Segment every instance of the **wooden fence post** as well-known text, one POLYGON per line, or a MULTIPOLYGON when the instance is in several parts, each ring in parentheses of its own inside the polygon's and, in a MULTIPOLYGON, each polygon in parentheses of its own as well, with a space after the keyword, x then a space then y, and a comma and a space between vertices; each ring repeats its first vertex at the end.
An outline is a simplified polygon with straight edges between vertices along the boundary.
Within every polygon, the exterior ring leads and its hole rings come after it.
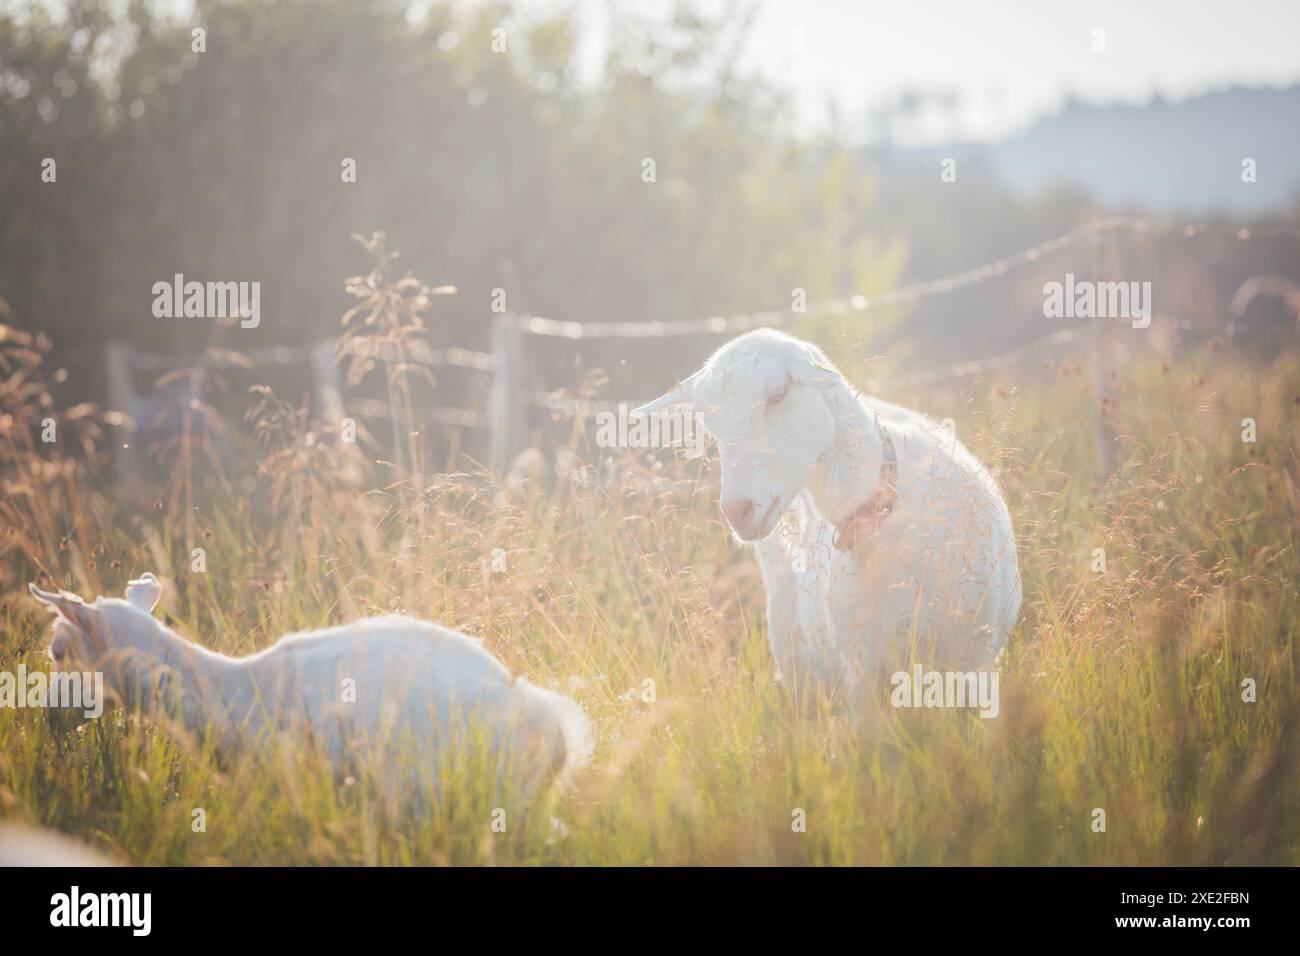
POLYGON ((1099 482, 1103 487, 1114 471, 1114 457, 1113 436, 1109 421, 1109 345, 1114 318, 1104 318, 1101 313, 1105 311, 1100 305, 1100 289, 1109 270, 1107 253, 1114 250, 1110 227, 1102 227, 1092 233, 1090 245, 1091 259, 1091 277, 1094 283, 1094 376, 1099 405, 1097 423, 1097 432, 1099 455, 1099 482))
POLYGON ((334 339, 328 337, 311 348, 310 363, 312 369, 314 390, 317 403, 317 413, 322 420, 338 429, 344 414, 344 408, 341 396, 338 369, 335 356, 336 344, 334 339))
POLYGON ((130 343, 120 340, 112 340, 105 346, 105 363, 110 411, 120 414, 119 424, 114 426, 114 461, 118 477, 123 480, 133 480, 138 474, 137 424, 134 420, 136 405, 132 368, 132 347, 130 343))
POLYGON ((489 464, 497 473, 504 474, 517 455, 528 447, 531 435, 531 397, 528 392, 529 383, 523 345, 523 336, 517 316, 507 313, 496 317, 492 331, 492 351, 495 363, 488 401, 488 424, 490 435, 489 464))

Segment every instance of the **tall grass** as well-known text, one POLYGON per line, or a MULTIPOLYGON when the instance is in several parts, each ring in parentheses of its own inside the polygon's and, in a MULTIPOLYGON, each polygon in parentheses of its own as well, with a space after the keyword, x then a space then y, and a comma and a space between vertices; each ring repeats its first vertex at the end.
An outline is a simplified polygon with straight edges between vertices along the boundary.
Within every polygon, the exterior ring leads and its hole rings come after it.
POLYGON ((218 767, 210 755, 119 712, 82 725, 58 711, 0 709, 0 816, 67 831, 124 860, 142 864, 1296 864, 1300 811, 1297 501, 1300 361, 1293 352, 1265 360, 1207 347, 1167 360, 1137 352, 1122 357, 1107 409, 1121 464, 1103 483, 1097 473, 1094 383, 1067 364, 897 398, 934 415, 955 417, 961 437, 999 473, 1018 531, 1027 601, 1002 677, 1001 717, 989 722, 945 711, 897 711, 870 729, 848 714, 798 718, 777 683, 765 644, 762 585, 754 561, 730 542, 716 510, 716 467, 663 455, 597 453, 576 428, 571 447, 497 480, 474 469, 439 475, 410 440, 397 466, 356 461, 331 431, 264 388, 249 397, 249 432, 260 437, 259 471, 227 475, 193 461, 154 486, 111 482, 97 417, 88 409, 54 410, 44 380, 46 343, 9 328, 1 334, 0 669, 42 667, 49 619, 21 591, 31 579, 93 595, 121 593, 128 578, 150 569, 166 582, 162 613, 186 635, 227 653, 248 654, 288 632, 397 608, 477 635, 516 672, 574 694, 596 722, 598 757, 553 808, 559 827, 538 815, 494 833, 486 775, 468 761, 448 762, 442 801, 416 816, 387 807, 363 775, 337 784, 328 769, 305 761, 218 767), (58 419, 61 440, 50 446, 35 439, 43 417, 58 419), (1241 419, 1256 419, 1259 442, 1243 443, 1241 419), (192 547, 205 548, 207 573, 191 572, 192 547), (1094 808, 1106 810, 1106 832, 1094 832, 1094 808), (1242 701, 1244 679, 1255 681, 1256 702, 1242 701), (194 832, 195 808, 204 809, 206 832, 194 832))

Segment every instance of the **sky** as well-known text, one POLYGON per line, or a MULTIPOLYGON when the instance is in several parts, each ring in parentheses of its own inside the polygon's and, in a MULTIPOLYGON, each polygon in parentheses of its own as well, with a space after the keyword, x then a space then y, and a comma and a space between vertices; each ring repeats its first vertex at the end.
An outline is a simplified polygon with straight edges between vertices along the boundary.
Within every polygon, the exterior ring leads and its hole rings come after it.
MULTIPOLYGON (((955 110, 936 110, 891 133, 896 143, 918 145, 960 141, 990 142, 1009 137, 1041 117, 1058 111, 1070 95, 1093 104, 1142 103, 1157 95, 1176 101, 1231 85, 1289 86, 1300 82, 1300 0, 893 0, 699 0, 698 6, 711 13, 751 3, 757 11, 742 61, 744 66, 794 94, 796 132, 810 135, 827 129, 834 111, 840 133, 851 140, 867 137, 869 111, 909 88, 956 94, 955 110), (1100 31, 1105 51, 1093 51, 1100 31)), ((672 10, 672 0, 514 0, 513 6, 525 15, 573 9, 589 27, 581 49, 579 75, 595 78, 603 57, 602 37, 610 19, 630 11, 639 17, 672 10)), ((190 9, 194 0, 154 0, 161 8, 190 9)), ((413 16, 434 0, 411 0, 413 16)), ((462 7, 492 0, 451 0, 462 7)))
MULTIPOLYGON (((912 128, 894 132, 897 139, 919 143, 962 140, 991 141, 1011 135, 1040 116, 1056 111, 1070 95, 1093 103, 1143 103, 1158 94, 1174 101, 1233 84, 1283 86, 1300 82, 1300 0, 896 0, 757 0, 758 11, 744 58, 745 65, 794 92, 800 131, 825 129, 833 101, 849 135, 863 135, 868 108, 910 87, 958 93, 957 111, 925 117, 912 128), (1095 30, 1104 31, 1104 52, 1094 52, 1095 30), (802 30, 803 53, 794 51, 802 30)), ((558 0, 596 26, 620 9, 620 0, 558 0)), ((660 0, 635 0, 630 8, 640 11, 669 6, 660 0)), ((593 40, 583 49, 589 63, 599 63, 599 44, 593 40)), ((523 6, 555 7, 553 0, 531 0, 523 6)), ((704 0, 705 9, 719 9, 720 3, 704 0)))

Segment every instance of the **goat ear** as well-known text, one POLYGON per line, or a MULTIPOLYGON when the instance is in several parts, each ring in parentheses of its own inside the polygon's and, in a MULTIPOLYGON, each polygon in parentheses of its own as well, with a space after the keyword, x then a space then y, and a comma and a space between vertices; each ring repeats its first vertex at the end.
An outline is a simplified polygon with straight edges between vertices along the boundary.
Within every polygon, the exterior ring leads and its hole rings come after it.
POLYGON ((125 594, 126 600, 135 606, 148 613, 152 612, 159 602, 162 592, 162 585, 151 572, 145 572, 140 578, 129 581, 125 594))
POLYGON ((645 416, 671 406, 679 404, 693 404, 694 400, 693 393, 695 384, 703 373, 702 368, 659 397, 632 410, 630 414, 633 417, 645 416))
POLYGON ((93 612, 78 595, 67 592, 45 592, 32 583, 28 585, 30 593, 40 602, 52 608, 61 616, 82 629, 88 629, 93 622, 93 612))
POLYGON ((63 598, 61 594, 43 591, 33 581, 29 585, 29 591, 37 600, 46 605, 57 609, 63 598))
POLYGON ((791 377, 800 384, 823 390, 829 390, 843 382, 843 377, 827 360, 816 358, 811 358, 806 362, 800 362, 792 372, 791 377))

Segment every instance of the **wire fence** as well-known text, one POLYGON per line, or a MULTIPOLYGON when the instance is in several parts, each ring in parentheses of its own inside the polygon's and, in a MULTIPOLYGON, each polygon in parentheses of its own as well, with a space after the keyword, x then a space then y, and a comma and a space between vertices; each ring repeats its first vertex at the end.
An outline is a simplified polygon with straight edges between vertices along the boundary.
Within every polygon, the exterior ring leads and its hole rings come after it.
POLYGON ((514 323, 521 332, 534 336, 574 339, 631 338, 636 339, 707 335, 733 335, 761 327, 782 327, 809 315, 842 315, 867 313, 877 309, 910 303, 929 296, 946 294, 1005 275, 1017 267, 1035 262, 1050 254, 1121 226, 1122 220, 1107 220, 1093 223, 988 263, 938 278, 914 283, 871 295, 859 295, 816 302, 797 312, 791 309, 765 311, 742 315, 681 320, 638 322, 588 322, 561 321, 532 315, 509 316, 503 320, 514 323))
MULTIPOLYGON (((136 397, 130 383, 134 372, 166 372, 189 366, 208 368, 281 366, 299 363, 310 364, 322 408, 340 409, 337 362, 355 353, 387 362, 416 363, 433 369, 451 367, 492 376, 488 404, 483 411, 437 405, 421 410, 428 422, 449 427, 489 429, 492 466, 502 469, 530 443, 533 413, 584 418, 637 403, 566 394, 566 390, 539 388, 526 344, 528 339, 595 340, 656 340, 692 336, 731 336, 762 327, 781 328, 811 316, 855 316, 946 295, 1001 278, 1077 245, 1090 244, 1092 278, 1100 281, 1099 250, 1121 232, 1135 239, 1190 238, 1300 240, 1300 226, 1250 228, 1224 224, 1181 224, 1129 218, 1102 219, 974 267, 883 291, 818 301, 799 309, 768 310, 739 315, 657 321, 579 322, 535 315, 503 313, 494 318, 492 351, 433 346, 420 340, 397 346, 353 340, 340 344, 332 339, 299 346, 279 346, 236 352, 217 348, 192 357, 143 352, 110 342, 107 357, 112 403, 130 405, 136 397)), ((861 384, 869 392, 886 393, 965 378, 1016 366, 1034 357, 1072 344, 1089 333, 1086 326, 1058 330, 1011 351, 967 362, 951 362, 897 376, 868 379, 861 384)), ((1294 305, 1300 298, 1295 281, 1283 276, 1258 276, 1242 287, 1233 299, 1232 314, 1239 316, 1252 295, 1277 295, 1294 305)))
MULTIPOLYGON (((500 319, 524 335, 576 340, 609 338, 658 339, 676 336, 733 335, 761 327, 781 328, 807 316, 854 315, 960 291, 975 285, 1003 277, 1017 269, 1040 262, 1059 251, 1088 242, 1097 242, 1118 231, 1144 237, 1217 237, 1223 239, 1280 238, 1300 241, 1300 228, 1277 226, 1253 229, 1229 225, 1161 224, 1139 219, 1111 218, 1090 223, 1077 229, 975 267, 871 295, 860 295, 811 303, 805 311, 771 310, 742 315, 659 322, 583 323, 556 320, 532 315, 504 316, 500 319)), ((861 383, 867 391, 885 393, 945 382, 1008 368, 1086 336, 1084 328, 1057 330, 1014 350, 976 360, 942 364, 897 376, 867 379, 861 383)), ((533 389, 528 400, 533 407, 555 415, 584 418, 641 402, 569 396, 562 390, 533 389)), ((1182 332, 1193 328, 1190 322, 1178 321, 1172 325, 1182 332)), ((1265 288, 1266 292, 1287 280, 1283 279, 1265 288)))

